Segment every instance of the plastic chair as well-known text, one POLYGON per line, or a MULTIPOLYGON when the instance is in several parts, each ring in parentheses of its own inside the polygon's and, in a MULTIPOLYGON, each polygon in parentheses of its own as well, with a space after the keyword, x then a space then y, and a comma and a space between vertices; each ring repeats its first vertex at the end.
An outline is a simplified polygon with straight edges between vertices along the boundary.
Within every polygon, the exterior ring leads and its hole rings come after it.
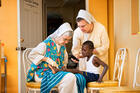
MULTIPOLYGON (((23 55, 22 60, 23 58, 24 71, 25 79, 26 79, 27 72, 32 62, 31 61, 28 57, 29 53, 31 52, 32 48, 27 48, 27 49, 23 51, 23 55)), ((40 91, 41 83, 42 82, 26 82, 26 86, 27 90, 26 89, 27 93, 30 91, 33 91, 35 93, 38 91, 40 91)), ((57 86, 56 88, 55 86, 54 89, 53 87, 51 91, 54 90, 58 90, 57 86)), ((26 81, 27 80, 25 80, 25 81, 26 81)))
POLYGON ((133 88, 138 87, 140 87, 140 83, 137 82, 138 79, 139 81, 138 76, 139 74, 137 73, 140 73, 140 58, 139 60, 140 54, 140 49, 139 47, 136 57, 135 70, 134 75, 133 88))
POLYGON ((120 87, 121 83, 121 81, 123 69, 124 64, 126 56, 126 48, 119 48, 116 54, 115 60, 114 71, 113 76, 113 80, 110 80, 104 81, 101 83, 94 82, 90 82, 87 84, 88 90, 92 93, 93 93, 93 90, 97 90, 104 89, 106 87, 118 87, 116 86, 120 87))

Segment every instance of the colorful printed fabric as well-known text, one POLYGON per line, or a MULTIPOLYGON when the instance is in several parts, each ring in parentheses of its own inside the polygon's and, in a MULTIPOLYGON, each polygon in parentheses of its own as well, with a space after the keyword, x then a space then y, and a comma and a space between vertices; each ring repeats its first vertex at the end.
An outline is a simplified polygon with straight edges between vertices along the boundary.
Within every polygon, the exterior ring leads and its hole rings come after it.
MULTIPOLYGON (((70 72, 65 72, 61 71, 56 73, 57 74, 53 74, 51 70, 48 66, 48 63, 44 61, 42 62, 38 65, 36 65, 32 63, 27 75, 27 82, 34 81, 34 76, 36 71, 36 75, 40 78, 43 78, 41 82, 41 93, 49 93, 52 88, 59 83, 66 74, 70 72)), ((59 53, 58 54, 58 50, 57 50, 55 42, 50 38, 47 39, 42 42, 46 43, 46 52, 45 57, 48 57, 55 61, 58 65, 58 68, 61 69, 64 65, 64 53, 66 50, 65 46, 61 46, 59 53)), ((85 92, 83 90, 85 86, 86 85, 84 81, 86 81, 84 77, 83 76, 79 74, 80 75, 76 75, 77 80, 78 82, 77 84, 79 85, 78 90, 79 92, 77 93, 81 93, 85 92)))
POLYGON ((77 82, 78 93, 84 93, 84 89, 86 86, 86 79, 84 78, 85 77, 80 74, 75 74, 76 78, 77 78, 76 82, 77 82))
MULTIPOLYGON (((61 46, 60 51, 59 53, 58 53, 55 42, 50 38, 48 38, 48 39, 43 41, 45 44, 46 42, 46 52, 45 57, 48 57, 55 61, 58 65, 59 68, 63 67, 64 63, 64 51, 66 51, 65 48, 66 50, 65 46, 61 46)), ((36 73, 39 78, 43 78, 45 72, 51 68, 48 67, 48 63, 44 61, 42 62, 38 65, 36 65, 33 63, 32 63, 30 68, 28 72, 27 79, 28 82, 33 81, 34 81, 34 77, 35 73, 33 72, 37 72, 36 73)))
POLYGON ((41 93, 50 93, 51 89, 61 81, 64 76, 68 73, 70 72, 65 72, 61 71, 56 73, 57 74, 53 74, 52 71, 47 71, 47 74, 46 72, 41 82, 41 93))

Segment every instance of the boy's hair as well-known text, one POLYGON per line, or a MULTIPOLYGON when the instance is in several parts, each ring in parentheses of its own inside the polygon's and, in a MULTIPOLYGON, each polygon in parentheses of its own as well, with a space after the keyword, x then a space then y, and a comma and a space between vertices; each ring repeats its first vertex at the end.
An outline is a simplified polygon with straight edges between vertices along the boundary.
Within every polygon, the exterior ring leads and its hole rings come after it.
POLYGON ((86 40, 83 44, 83 47, 85 45, 89 45, 87 46, 91 49, 94 49, 94 45, 92 41, 87 40, 87 42, 86 40))

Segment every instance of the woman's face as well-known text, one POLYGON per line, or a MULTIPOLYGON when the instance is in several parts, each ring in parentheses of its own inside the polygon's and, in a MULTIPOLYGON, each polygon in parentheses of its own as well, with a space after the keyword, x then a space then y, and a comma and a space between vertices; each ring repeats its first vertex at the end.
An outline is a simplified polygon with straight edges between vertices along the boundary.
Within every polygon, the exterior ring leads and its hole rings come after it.
POLYGON ((57 39, 59 45, 63 45, 68 43, 71 39, 73 37, 69 36, 63 35, 57 39))
POLYGON ((82 21, 77 22, 78 27, 80 28, 82 32, 88 33, 92 32, 93 26, 93 24, 90 24, 84 20, 80 20, 82 21))

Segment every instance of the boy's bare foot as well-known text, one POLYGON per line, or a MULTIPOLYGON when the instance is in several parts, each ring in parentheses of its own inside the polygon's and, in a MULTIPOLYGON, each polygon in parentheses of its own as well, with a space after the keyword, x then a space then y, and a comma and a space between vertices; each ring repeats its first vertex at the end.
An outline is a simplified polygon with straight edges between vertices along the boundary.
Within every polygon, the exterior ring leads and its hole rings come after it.
POLYGON ((53 74, 58 73, 56 72, 61 71, 59 69, 53 66, 49 65, 48 65, 50 69, 51 69, 53 74))

